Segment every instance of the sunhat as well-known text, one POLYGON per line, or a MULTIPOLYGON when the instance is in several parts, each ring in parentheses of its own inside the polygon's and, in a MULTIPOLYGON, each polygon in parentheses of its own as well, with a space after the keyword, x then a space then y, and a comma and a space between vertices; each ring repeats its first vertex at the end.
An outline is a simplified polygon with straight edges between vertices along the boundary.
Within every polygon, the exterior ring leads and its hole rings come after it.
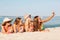
POLYGON ((3 23, 5 22, 12 21, 12 19, 10 18, 6 18, 8 17, 4 18, 3 23))

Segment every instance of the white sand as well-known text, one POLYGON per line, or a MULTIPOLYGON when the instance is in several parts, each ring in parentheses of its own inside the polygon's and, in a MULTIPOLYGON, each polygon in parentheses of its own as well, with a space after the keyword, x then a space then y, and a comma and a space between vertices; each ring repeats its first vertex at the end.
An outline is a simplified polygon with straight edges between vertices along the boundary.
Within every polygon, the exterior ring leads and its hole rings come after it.
POLYGON ((18 33, 8 34, 4 34, 0 33, 0 40, 60 40, 60 27, 56 27, 58 28, 47 28, 51 31, 49 32, 30 32, 18 33))

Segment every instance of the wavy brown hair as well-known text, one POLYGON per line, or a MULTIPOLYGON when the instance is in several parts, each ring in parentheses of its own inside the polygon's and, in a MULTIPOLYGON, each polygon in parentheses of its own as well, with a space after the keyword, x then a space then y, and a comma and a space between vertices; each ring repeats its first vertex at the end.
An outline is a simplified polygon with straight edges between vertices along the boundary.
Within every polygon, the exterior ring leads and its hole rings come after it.
POLYGON ((34 30, 37 31, 39 30, 37 29, 41 30, 41 28, 42 22, 40 22, 38 21, 42 19, 40 18, 38 19, 39 16, 35 16, 33 20, 34 20, 34 30))
POLYGON ((22 18, 17 17, 15 20, 14 24, 18 25, 21 19, 22 18))

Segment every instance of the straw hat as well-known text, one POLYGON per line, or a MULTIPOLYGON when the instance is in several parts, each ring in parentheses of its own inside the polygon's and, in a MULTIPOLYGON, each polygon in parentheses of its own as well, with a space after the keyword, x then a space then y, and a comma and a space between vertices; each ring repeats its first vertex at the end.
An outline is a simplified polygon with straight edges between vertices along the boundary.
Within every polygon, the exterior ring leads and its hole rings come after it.
POLYGON ((3 23, 5 22, 12 21, 12 19, 10 18, 6 18, 8 17, 4 18, 3 23))

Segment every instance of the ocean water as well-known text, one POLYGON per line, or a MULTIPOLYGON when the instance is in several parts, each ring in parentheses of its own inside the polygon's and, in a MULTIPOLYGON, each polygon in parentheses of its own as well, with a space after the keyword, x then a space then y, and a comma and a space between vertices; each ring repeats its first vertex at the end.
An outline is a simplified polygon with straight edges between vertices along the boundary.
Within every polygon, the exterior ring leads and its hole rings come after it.
MULTIPOLYGON (((56 16, 49 21, 45 23, 44 22, 44 27, 47 28, 59 27, 60 27, 60 16, 56 16)), ((3 21, 3 20, 5 17, 12 18, 13 18, 12 24, 13 24, 15 19, 16 19, 17 16, 0 16, 0 31, 1 29, 1 25, 3 21)), ((43 16, 42 19, 43 21, 46 17, 47 19, 47 16, 43 16)), ((24 22, 24 17, 23 16, 19 16, 17 17, 21 17, 24 22)), ((33 15, 32 18, 33 20, 33 15)))

